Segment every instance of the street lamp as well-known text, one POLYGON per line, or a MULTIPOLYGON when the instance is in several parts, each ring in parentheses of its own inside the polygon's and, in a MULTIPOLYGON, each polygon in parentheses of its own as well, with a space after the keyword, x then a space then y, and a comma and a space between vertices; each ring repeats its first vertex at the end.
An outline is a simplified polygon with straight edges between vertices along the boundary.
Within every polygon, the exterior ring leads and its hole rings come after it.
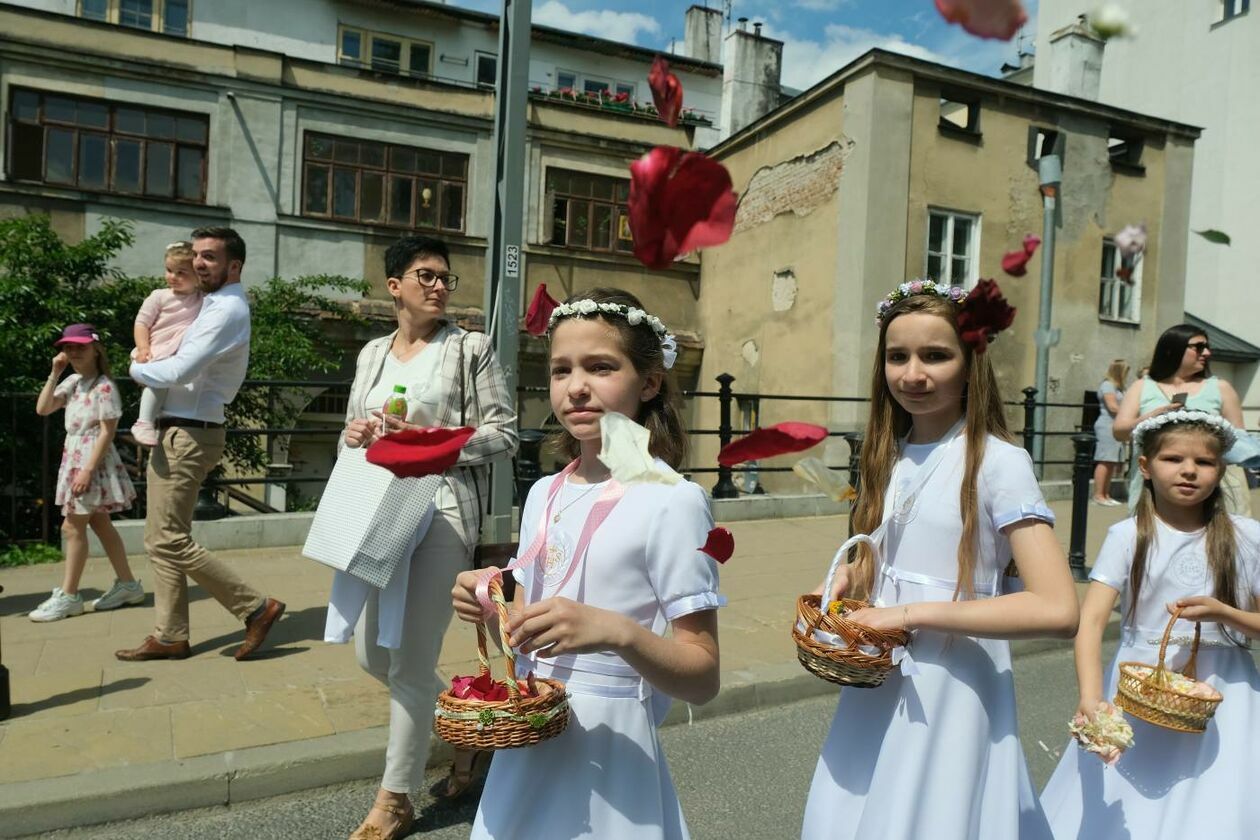
POLYGON ((1063 163, 1062 134, 1039 132, 1035 130, 1030 135, 1030 157, 1035 157, 1043 208, 1042 263, 1038 325, 1035 337, 1036 350, 1035 381, 1039 403, 1035 408, 1034 419, 1033 458, 1036 477, 1040 479, 1044 474, 1046 415, 1045 403, 1049 398, 1048 388, 1050 349, 1059 343, 1060 331, 1052 328, 1052 305, 1059 188, 1062 180, 1063 163))

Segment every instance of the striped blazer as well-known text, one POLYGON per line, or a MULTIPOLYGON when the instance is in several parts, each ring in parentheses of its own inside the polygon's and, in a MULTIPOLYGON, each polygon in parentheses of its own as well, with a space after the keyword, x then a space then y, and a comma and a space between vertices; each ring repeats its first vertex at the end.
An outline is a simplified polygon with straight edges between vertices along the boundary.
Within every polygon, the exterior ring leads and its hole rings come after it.
MULTIPOLYGON (((515 400, 507 391, 502 372, 488 337, 484 333, 469 332, 449 322, 441 328, 445 333, 438 369, 441 386, 437 426, 456 427, 461 424, 460 387, 460 348, 463 344, 464 403, 463 408, 464 424, 477 429, 464 446, 456 464, 444 474, 457 502, 464 543, 470 547, 478 543, 484 499, 488 495, 489 463, 494 460, 511 458, 516 452, 518 440, 515 400)), ((359 354, 348 400, 346 421, 369 417, 378 406, 366 406, 366 397, 381 375, 386 357, 397 334, 396 330, 388 335, 368 342, 359 354)), ((338 442, 338 453, 344 444, 344 431, 338 442)))

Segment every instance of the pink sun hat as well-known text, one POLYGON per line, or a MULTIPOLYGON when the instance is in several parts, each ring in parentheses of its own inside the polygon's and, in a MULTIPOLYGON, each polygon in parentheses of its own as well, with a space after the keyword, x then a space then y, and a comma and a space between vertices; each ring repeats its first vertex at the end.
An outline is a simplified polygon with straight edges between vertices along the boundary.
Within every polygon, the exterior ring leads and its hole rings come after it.
POLYGON ((55 346, 62 346, 66 344, 89 344, 100 340, 100 336, 93 324, 85 323, 77 323, 65 327, 60 338, 55 342, 55 346))

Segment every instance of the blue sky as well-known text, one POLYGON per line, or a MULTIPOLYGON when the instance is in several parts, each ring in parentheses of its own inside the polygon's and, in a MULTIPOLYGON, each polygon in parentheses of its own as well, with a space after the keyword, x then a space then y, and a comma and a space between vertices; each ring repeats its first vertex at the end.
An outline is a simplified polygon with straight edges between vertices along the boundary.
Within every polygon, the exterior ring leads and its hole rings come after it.
MULTIPOLYGON (((1015 59, 1016 44, 978 39, 942 21, 931 0, 733 0, 733 19, 743 16, 764 23, 763 33, 784 41, 783 85, 807 88, 874 46, 994 76, 1003 62, 1015 59)), ((533 0, 533 21, 537 23, 668 51, 672 39, 682 41, 684 15, 692 0, 533 0)), ((495 13, 501 8, 500 0, 448 0, 448 4, 495 13)), ((1035 31, 1037 0, 1023 0, 1030 17, 1024 33, 1030 37, 1035 31)), ((708 5, 721 9, 723 0, 709 0, 708 5)))

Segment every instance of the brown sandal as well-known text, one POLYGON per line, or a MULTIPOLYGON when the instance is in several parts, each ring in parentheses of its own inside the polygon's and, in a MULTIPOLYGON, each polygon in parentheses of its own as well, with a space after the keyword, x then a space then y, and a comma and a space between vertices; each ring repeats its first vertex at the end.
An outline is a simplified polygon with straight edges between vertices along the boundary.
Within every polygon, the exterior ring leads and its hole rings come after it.
POLYGON ((372 808, 392 814, 400 819, 398 825, 391 831, 387 833, 377 826, 364 822, 350 835, 349 840, 397 840, 408 833, 414 823, 414 807, 409 799, 404 800, 406 806, 401 806, 388 802, 382 802, 378 797, 374 802, 372 808))
POLYGON ((493 753, 487 750, 461 750, 457 753, 446 778, 440 780, 431 787, 430 794, 437 800, 450 802, 463 797, 475 784, 486 776, 493 753), (461 761, 465 756, 469 756, 466 766, 461 767, 461 761))

